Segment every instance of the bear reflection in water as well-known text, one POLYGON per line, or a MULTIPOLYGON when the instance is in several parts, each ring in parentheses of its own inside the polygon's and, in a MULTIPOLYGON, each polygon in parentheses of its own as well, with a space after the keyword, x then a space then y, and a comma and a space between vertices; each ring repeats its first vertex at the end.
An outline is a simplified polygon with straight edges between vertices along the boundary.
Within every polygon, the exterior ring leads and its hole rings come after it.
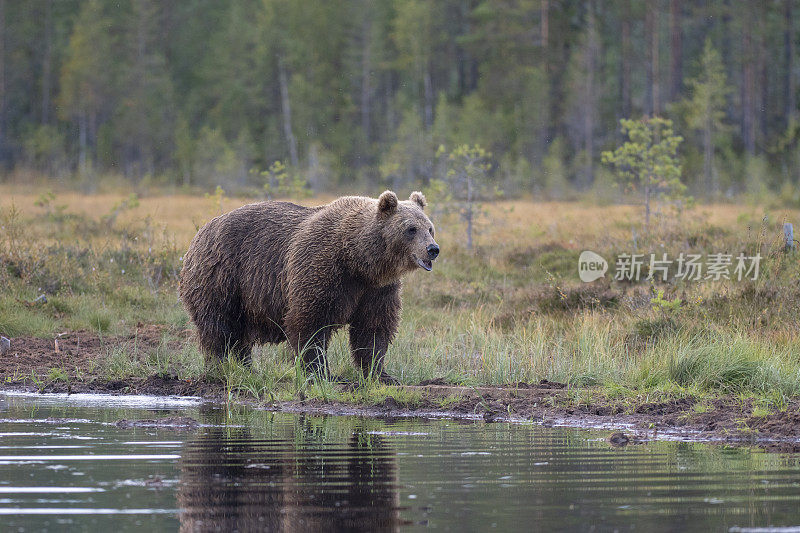
POLYGON ((246 428, 209 428, 186 446, 182 455, 178 502, 181 509, 181 531, 395 531, 400 524, 395 460, 393 453, 382 437, 356 431, 345 443, 323 444, 319 442, 293 442, 282 439, 258 440, 251 438, 246 428))

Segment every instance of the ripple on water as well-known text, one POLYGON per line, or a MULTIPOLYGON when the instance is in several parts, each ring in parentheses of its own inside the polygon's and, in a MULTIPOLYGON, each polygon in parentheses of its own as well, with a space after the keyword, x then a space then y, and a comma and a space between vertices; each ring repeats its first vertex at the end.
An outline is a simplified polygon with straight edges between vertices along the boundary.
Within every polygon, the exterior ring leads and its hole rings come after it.
POLYGON ((244 408, 229 411, 191 401, 160 400, 148 405, 146 397, 99 399, 14 395, 6 398, 0 449, 0 513, 5 529, 113 529, 115 533, 135 531, 291 529, 318 530, 378 531, 413 525, 453 529, 624 530, 664 531, 687 530, 786 531, 800 523, 800 459, 793 456, 675 442, 658 442, 612 449, 602 433, 527 425, 475 424, 443 420, 373 420, 351 417, 317 417, 271 413, 244 408), (196 431, 178 432, 165 428, 116 427, 115 420, 189 416, 203 423, 196 431))

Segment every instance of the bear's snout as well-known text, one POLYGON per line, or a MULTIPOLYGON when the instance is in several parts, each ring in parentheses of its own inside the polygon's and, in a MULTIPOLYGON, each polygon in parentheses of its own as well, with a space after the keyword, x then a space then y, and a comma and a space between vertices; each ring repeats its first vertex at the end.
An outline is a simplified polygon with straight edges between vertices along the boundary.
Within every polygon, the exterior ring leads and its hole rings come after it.
POLYGON ((427 253, 430 260, 432 260, 436 259, 439 254, 439 248, 437 244, 434 243, 427 246, 427 253))

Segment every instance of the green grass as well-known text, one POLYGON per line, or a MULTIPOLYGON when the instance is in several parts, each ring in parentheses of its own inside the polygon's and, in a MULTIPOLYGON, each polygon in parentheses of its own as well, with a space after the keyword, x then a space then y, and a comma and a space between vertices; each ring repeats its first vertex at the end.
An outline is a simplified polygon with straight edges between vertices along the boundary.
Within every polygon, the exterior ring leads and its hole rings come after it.
POLYGON ((177 342, 168 329, 163 335, 158 345, 154 346, 144 344, 135 337, 131 340, 122 343, 110 344, 105 347, 103 355, 99 361, 99 374, 110 379, 124 379, 132 377, 146 377, 150 376, 175 377, 182 379, 199 379, 207 376, 202 356, 195 344, 191 342, 177 342), (179 345, 179 349, 174 349, 175 344, 179 345))
MULTIPOLYGON (((762 232, 736 231, 699 221, 684 227, 671 227, 646 238, 639 235, 639 246, 677 253, 693 243, 703 252, 759 247, 763 252, 762 278, 755 282, 728 282, 656 286, 600 283, 583 285, 575 281, 576 245, 555 242, 550 230, 517 230, 514 236, 468 253, 454 241, 431 273, 415 273, 405 281, 403 317, 400 330, 386 358, 388 372, 407 385, 438 378, 450 383, 471 386, 535 382, 544 379, 566 383, 575 390, 595 387, 611 399, 666 394, 675 396, 731 394, 758 397, 770 410, 800 395, 800 290, 796 288, 800 267, 797 257, 781 253, 762 232)), ((242 394, 269 401, 303 397, 377 404, 392 396, 399 403, 420 401, 415 395, 362 380, 351 364, 345 333, 336 333, 328 352, 332 373, 363 385, 349 393, 326 382, 307 378, 285 345, 256 348, 253 370, 227 360, 219 369, 206 370, 195 342, 180 332, 191 325, 177 298, 177 275, 183 250, 149 218, 103 224, 87 215, 26 214, 6 208, 0 215, 0 331, 1 335, 50 337, 64 330, 89 330, 105 338, 102 356, 94 369, 77 369, 83 375, 99 374, 110 379, 159 375, 190 379, 212 378, 222 380, 231 394, 242 394), (136 331, 137 324, 162 324, 164 335, 158 345, 119 339, 136 331)), ((607 257, 630 247, 629 237, 601 233, 617 226, 628 232, 631 223, 624 215, 614 220, 611 206, 606 230, 597 230, 592 247, 607 257)), ((576 392, 575 401, 591 401, 591 393, 576 392)), ((56 381, 64 377, 55 370, 48 378, 56 381)))
MULTIPOLYGON (((397 343, 391 348, 387 359, 389 372, 408 385, 446 376, 451 383, 476 386, 538 381, 542 379, 567 383, 575 396, 574 401, 582 405, 591 403, 590 387, 599 386, 604 398, 621 400, 651 394, 674 397, 730 394, 757 397, 774 406, 783 405, 788 399, 800 396, 800 366, 794 346, 766 346, 739 333, 709 338, 683 329, 637 351, 625 345, 625 338, 601 316, 587 316, 556 338, 554 324, 543 327, 536 320, 511 340, 502 334, 481 328, 459 330, 459 322, 452 323, 453 330, 461 333, 434 339, 422 337, 412 343, 412 322, 403 326, 397 343)), ((135 342, 109 347, 101 373, 116 379, 157 375, 194 379, 209 378, 223 381, 231 394, 242 394, 266 401, 311 398, 375 405, 391 396, 399 403, 413 404, 421 399, 403 391, 361 378, 352 367, 343 333, 336 334, 329 352, 332 374, 361 384, 354 391, 342 392, 332 383, 305 375, 285 346, 267 346, 255 350, 253 368, 249 369, 230 359, 210 372, 204 370, 202 356, 192 341, 182 341, 180 350, 171 349, 169 332, 158 347, 142 350, 135 342)))
POLYGON ((2 334, 9 337, 13 337, 25 335, 42 336, 47 336, 57 329, 57 321, 36 311, 19 305, 15 302, 10 302, 4 298, 0 302, 0 330, 2 334))

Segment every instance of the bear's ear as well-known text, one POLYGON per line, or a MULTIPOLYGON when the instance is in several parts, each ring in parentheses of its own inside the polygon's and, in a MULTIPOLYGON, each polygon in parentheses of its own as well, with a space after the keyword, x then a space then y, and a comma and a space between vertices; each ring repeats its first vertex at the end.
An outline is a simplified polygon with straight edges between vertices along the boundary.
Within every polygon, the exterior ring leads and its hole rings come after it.
POLYGON ((420 208, 423 209, 427 206, 427 202, 425 197, 420 191, 415 191, 410 194, 409 200, 419 205, 420 208))
POLYGON ((395 193, 387 190, 382 193, 379 198, 378 209, 380 214, 388 215, 393 213, 397 209, 398 203, 398 199, 395 193))

